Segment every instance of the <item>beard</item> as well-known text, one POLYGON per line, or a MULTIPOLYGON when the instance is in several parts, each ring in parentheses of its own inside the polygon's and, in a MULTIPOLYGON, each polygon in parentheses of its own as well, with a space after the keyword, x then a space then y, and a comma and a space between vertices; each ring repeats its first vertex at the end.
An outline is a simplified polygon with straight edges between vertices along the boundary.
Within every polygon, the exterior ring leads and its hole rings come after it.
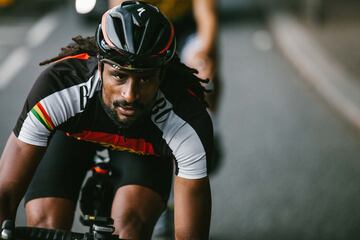
POLYGON ((112 102, 110 106, 106 105, 100 93, 99 95, 101 104, 105 112, 115 125, 120 128, 128 128, 133 125, 134 122, 143 116, 147 112, 148 112, 147 108, 142 104, 137 102, 131 103, 129 103, 123 100, 116 100, 112 102), (126 108, 130 108, 135 110, 135 115, 131 117, 127 117, 122 119, 119 116, 116 110, 117 107, 126 108))

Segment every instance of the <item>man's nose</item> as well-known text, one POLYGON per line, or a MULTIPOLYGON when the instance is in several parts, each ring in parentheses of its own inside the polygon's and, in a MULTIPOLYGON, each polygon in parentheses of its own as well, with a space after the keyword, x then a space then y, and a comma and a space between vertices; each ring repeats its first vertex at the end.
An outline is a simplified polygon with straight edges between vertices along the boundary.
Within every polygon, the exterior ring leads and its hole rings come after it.
POLYGON ((123 85, 122 92, 121 94, 125 101, 129 103, 131 103, 139 99, 139 94, 138 87, 134 80, 135 79, 129 79, 129 81, 125 84, 123 85))

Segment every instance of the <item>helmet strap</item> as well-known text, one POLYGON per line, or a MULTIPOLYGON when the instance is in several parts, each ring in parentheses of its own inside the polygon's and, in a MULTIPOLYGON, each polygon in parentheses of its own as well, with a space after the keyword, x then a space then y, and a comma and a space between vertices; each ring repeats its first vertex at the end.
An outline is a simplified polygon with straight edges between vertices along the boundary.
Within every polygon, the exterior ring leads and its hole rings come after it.
POLYGON ((104 63, 102 61, 98 61, 98 70, 100 74, 100 81, 103 81, 103 75, 104 67, 104 63))

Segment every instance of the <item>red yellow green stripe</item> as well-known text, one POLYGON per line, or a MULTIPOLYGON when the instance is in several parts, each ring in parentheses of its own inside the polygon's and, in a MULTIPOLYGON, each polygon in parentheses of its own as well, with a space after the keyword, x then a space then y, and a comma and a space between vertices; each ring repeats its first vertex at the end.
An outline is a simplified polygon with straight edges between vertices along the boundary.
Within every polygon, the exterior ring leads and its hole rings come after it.
POLYGON ((77 140, 97 143, 105 147, 110 148, 113 150, 122 151, 126 151, 134 153, 141 155, 156 155, 154 148, 151 142, 149 142, 142 138, 134 138, 124 137, 123 135, 103 132, 99 132, 91 131, 84 130, 83 132, 75 133, 66 133, 66 135, 76 138, 77 140))
POLYGON ((38 102, 32 109, 31 111, 38 120, 50 131, 51 131, 55 128, 53 123, 50 117, 47 113, 43 106, 42 106, 40 102, 38 102))

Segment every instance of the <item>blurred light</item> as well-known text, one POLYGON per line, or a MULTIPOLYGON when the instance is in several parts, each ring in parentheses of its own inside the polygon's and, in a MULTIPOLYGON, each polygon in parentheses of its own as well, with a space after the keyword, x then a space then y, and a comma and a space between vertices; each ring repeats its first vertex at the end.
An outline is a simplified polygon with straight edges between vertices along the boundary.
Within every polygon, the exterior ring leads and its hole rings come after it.
POLYGON ((5 7, 10 5, 15 1, 11 0, 0 0, 0 7, 5 7))
POLYGON ((94 8, 96 4, 96 0, 76 0, 75 5, 75 6, 77 13, 82 14, 86 14, 92 11, 94 8))
POLYGON ((259 30, 255 32, 253 36, 253 43, 257 49, 265 51, 270 50, 273 46, 273 42, 271 37, 268 31, 264 30, 259 30))

